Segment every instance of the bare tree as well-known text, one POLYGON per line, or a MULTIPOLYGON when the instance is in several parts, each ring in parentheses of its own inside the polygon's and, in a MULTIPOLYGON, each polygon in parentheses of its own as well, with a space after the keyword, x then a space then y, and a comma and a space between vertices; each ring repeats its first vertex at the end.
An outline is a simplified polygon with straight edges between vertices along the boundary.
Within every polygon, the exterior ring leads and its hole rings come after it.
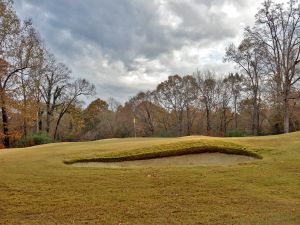
POLYGON ((52 118, 54 112, 58 106, 58 100, 61 96, 67 87, 69 82, 70 76, 71 71, 67 67, 67 66, 61 63, 57 63, 53 55, 48 53, 46 57, 47 62, 46 63, 46 68, 45 68, 41 85, 41 94, 46 106, 46 127, 45 129, 48 134, 50 131, 51 118, 52 118))
POLYGON ((47 62, 46 58, 47 52, 42 46, 36 50, 36 56, 33 63, 33 67, 30 71, 29 73, 31 81, 32 91, 33 98, 35 103, 36 125, 35 129, 37 133, 42 131, 43 129, 43 122, 42 118, 44 111, 42 93, 42 86, 43 80, 45 77, 47 69, 47 62))
POLYGON ((231 87, 231 85, 227 82, 227 78, 223 78, 225 79, 220 79, 216 82, 218 82, 218 87, 217 87, 219 95, 219 100, 218 105, 220 109, 221 113, 220 127, 220 131, 225 135, 227 132, 227 128, 228 124, 231 120, 229 117, 228 119, 228 115, 229 113, 231 118, 232 118, 231 114, 230 103, 231 98, 233 94, 231 87))
POLYGON ((184 76, 182 80, 183 92, 183 96, 184 104, 186 115, 186 122, 187 134, 188 136, 191 135, 193 123, 196 115, 196 111, 195 109, 197 105, 196 103, 198 92, 196 79, 192 76, 189 75, 185 76, 184 76))
POLYGON ((206 125, 207 123, 206 130, 208 135, 212 134, 211 133, 212 126, 211 121, 211 115, 213 110, 216 106, 218 97, 218 88, 217 81, 215 78, 216 75, 211 72, 212 71, 207 71, 203 73, 197 70, 196 74, 193 76, 196 76, 197 80, 198 87, 199 93, 199 98, 200 102, 204 105, 206 116, 206 125))
POLYGON ((234 73, 230 73, 224 80, 225 83, 229 84, 230 87, 233 100, 234 116, 234 126, 237 131, 238 128, 238 114, 237 110, 238 102, 241 96, 242 88, 243 77, 237 73, 233 74, 234 73))
POLYGON ((156 98, 160 103, 171 115, 175 115, 175 124, 177 131, 178 136, 183 134, 183 116, 185 105, 183 94, 183 86, 182 79, 183 78, 178 75, 173 75, 175 76, 169 76, 167 80, 161 83, 157 86, 156 93, 156 98))
POLYGON ((72 83, 68 84, 68 88, 62 93, 59 96, 59 107, 58 116, 54 132, 54 141, 55 139, 56 141, 58 128, 62 118, 68 111, 71 106, 77 101, 78 101, 78 97, 83 96, 87 96, 94 95, 95 93, 95 86, 90 84, 87 80, 83 79, 79 79, 77 80, 76 80, 72 83))
POLYGON ((152 91, 148 91, 146 92, 142 92, 138 93, 135 97, 131 98, 129 102, 134 106, 135 112, 134 112, 140 122, 141 121, 144 125, 145 123, 145 134, 148 135, 153 136, 155 132, 156 122, 156 110, 157 106, 155 104, 155 95, 152 91))
POLYGON ((23 133, 25 136, 27 135, 28 121, 35 117, 32 114, 33 107, 34 105, 29 102, 33 103, 32 99, 34 91, 34 86, 32 72, 37 69, 36 60, 39 57, 41 45, 38 35, 29 22, 29 26, 27 28, 29 33, 27 37, 22 37, 22 41, 17 50, 16 56, 20 65, 18 66, 24 65, 28 65, 26 69, 20 71, 17 75, 16 82, 18 95, 20 99, 19 105, 21 108, 23 120, 23 133))
POLYGON ((272 1, 269 0, 264 2, 261 8, 256 15, 256 21, 255 25, 252 29, 248 28, 246 30, 246 36, 260 46, 260 54, 265 56, 264 57, 265 66, 268 70, 270 77, 275 84, 278 95, 278 100, 282 102, 284 121, 284 132, 289 133, 290 103, 292 87, 300 80, 299 66, 300 58, 300 7, 297 0, 289 0, 286 5, 282 4, 276 4, 272 1))
POLYGON ((121 103, 112 97, 109 97, 106 102, 107 102, 108 106, 108 109, 112 111, 112 112, 116 112, 119 106, 120 108, 121 104, 121 103))
POLYGON ((241 43, 237 49, 232 43, 226 50, 226 55, 224 59, 226 61, 231 61, 237 64, 241 68, 243 73, 246 75, 245 80, 247 84, 246 86, 250 93, 253 107, 252 122, 252 131, 253 135, 259 135, 259 117, 260 103, 262 87, 263 77, 263 73, 264 69, 263 68, 264 64, 262 64, 264 56, 261 54, 260 49, 261 46, 259 46, 254 42, 250 39, 245 38, 241 43))

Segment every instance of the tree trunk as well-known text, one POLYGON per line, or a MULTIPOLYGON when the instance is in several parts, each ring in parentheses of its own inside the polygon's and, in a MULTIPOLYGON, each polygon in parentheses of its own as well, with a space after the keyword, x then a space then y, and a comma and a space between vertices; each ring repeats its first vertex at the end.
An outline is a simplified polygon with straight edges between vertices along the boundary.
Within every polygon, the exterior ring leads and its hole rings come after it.
POLYGON ((190 136, 191 134, 191 129, 190 116, 189 107, 188 105, 186 109, 187 123, 187 136, 190 136))
POLYGON ((256 136, 260 135, 259 134, 259 126, 260 128, 259 121, 259 107, 257 101, 258 100, 254 100, 253 108, 252 123, 252 134, 256 136))
POLYGON ((52 92, 48 91, 48 95, 47 95, 48 97, 46 103, 46 127, 45 129, 48 134, 49 134, 50 130, 50 126, 52 113, 51 106, 51 93, 52 92))
POLYGON ((256 114, 256 134, 257 136, 260 135, 260 107, 261 106, 257 105, 256 114))
POLYGON ((207 135, 210 135, 211 128, 210 121, 210 112, 208 108, 206 108, 206 113, 207 127, 207 135))
POLYGON ((25 138, 27 135, 27 101, 26 86, 24 82, 25 82, 24 79, 24 75, 22 71, 21 76, 21 83, 23 99, 23 131, 25 138))
POLYGON ((1 92, 1 102, 2 118, 3 130, 4 138, 3 143, 6 148, 10 146, 9 130, 8 125, 8 118, 6 105, 5 98, 5 94, 3 90, 1 92))
POLYGON ((46 123, 46 131, 49 135, 50 129, 51 117, 51 113, 48 109, 47 107, 46 123))
POLYGON ((235 120, 235 128, 237 131, 238 126, 238 122, 237 111, 237 98, 235 95, 234 100, 234 106, 235 120))
POLYGON ((225 136, 227 132, 227 122, 226 113, 226 109, 224 109, 223 112, 223 125, 224 131, 223 129, 224 135, 225 136))
POLYGON ((287 97, 285 97, 284 102, 284 110, 283 108, 284 112, 284 133, 289 133, 289 102, 287 97))
POLYGON ((146 108, 147 117, 147 121, 146 121, 149 127, 150 133, 152 137, 154 134, 154 130, 155 132, 154 126, 152 120, 151 114, 149 110, 147 109, 146 108))
POLYGON ((43 128, 43 124, 42 119, 43 111, 40 111, 39 109, 38 113, 37 128, 37 132, 41 132, 43 128))
POLYGON ((62 118, 62 116, 59 116, 58 120, 57 121, 54 133, 54 141, 56 141, 58 129, 60 122, 62 118))
POLYGON ((24 135, 26 138, 27 134, 27 123, 26 118, 24 118, 23 123, 23 129, 24 135))
POLYGON ((23 129, 24 135, 26 138, 27 134, 27 102, 26 97, 24 97, 23 108, 24 106, 23 117, 23 129))
POLYGON ((255 89, 254 87, 253 94, 253 107, 252 124, 252 135, 258 136, 259 134, 259 126, 260 128, 259 121, 259 98, 258 90, 258 86, 257 84, 255 89))
POLYGON ((4 102, 2 99, 2 108, 1 106, 2 111, 2 115, 3 129, 4 139, 3 143, 6 148, 9 147, 10 143, 9 132, 8 124, 8 120, 7 111, 5 105, 3 104, 4 102))
POLYGON ((179 136, 182 136, 183 132, 183 114, 182 110, 180 110, 179 115, 178 121, 179 123, 179 131, 178 129, 179 136))

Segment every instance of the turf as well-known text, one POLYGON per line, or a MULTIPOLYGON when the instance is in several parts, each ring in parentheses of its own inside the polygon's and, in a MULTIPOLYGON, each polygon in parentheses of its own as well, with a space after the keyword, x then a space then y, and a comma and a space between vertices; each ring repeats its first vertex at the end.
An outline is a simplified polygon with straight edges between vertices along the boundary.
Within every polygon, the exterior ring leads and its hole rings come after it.
POLYGON ((159 158, 192 154, 203 153, 214 153, 216 152, 221 153, 251 156, 255 158, 262 159, 262 156, 255 152, 259 152, 259 149, 255 149, 247 148, 243 146, 218 140, 195 140, 191 141, 181 141, 177 143, 155 145, 150 147, 141 148, 118 152, 112 152, 96 154, 93 156, 77 158, 69 160, 64 161, 65 164, 71 164, 81 162, 117 162, 137 160, 141 160, 159 158))
POLYGON ((52 144, 23 149, 0 150, 0 224, 215 224, 252 224, 293 225, 300 224, 300 133, 293 133, 288 135, 242 138, 210 138, 206 137, 162 138, 114 139, 83 143, 62 143, 52 144), (230 146, 230 150, 237 149, 252 153, 263 158, 246 164, 229 166, 209 166, 125 169, 112 169, 85 167, 74 167, 62 163, 80 159, 110 158, 123 157, 130 155, 140 155, 144 153, 179 151, 178 149, 190 149, 196 145, 197 148, 204 145, 217 146, 230 146))

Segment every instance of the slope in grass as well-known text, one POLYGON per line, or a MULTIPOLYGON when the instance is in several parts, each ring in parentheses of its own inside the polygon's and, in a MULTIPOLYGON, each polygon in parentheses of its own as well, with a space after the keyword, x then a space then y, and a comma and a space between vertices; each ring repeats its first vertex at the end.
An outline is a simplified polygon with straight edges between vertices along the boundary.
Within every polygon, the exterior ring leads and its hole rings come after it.
POLYGON ((150 159, 167 157, 187 155, 189 154, 212 153, 219 153, 240 155, 249 156, 259 159, 263 158, 257 153, 258 149, 253 149, 247 148, 241 145, 236 144, 217 140, 207 140, 189 141, 182 141, 177 143, 158 145, 153 146, 144 148, 125 151, 121 151, 97 155, 93 157, 86 157, 72 159, 63 161, 65 164, 69 164, 87 162, 118 162, 150 159))

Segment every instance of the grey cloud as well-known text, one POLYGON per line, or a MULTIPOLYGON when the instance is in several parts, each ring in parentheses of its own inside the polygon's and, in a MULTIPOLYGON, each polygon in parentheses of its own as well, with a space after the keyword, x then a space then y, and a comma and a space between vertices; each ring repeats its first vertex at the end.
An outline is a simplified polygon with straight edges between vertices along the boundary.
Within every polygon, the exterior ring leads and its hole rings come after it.
MULTIPOLYGON (((75 40, 80 40, 92 43, 106 53, 119 58, 125 61, 129 58, 129 60, 137 56, 142 55, 152 58, 176 48, 183 46, 187 42, 196 41, 200 41, 206 38, 217 40, 235 35, 228 24, 226 25, 222 23, 224 16, 217 13, 219 12, 206 12, 205 4, 198 4, 197 9, 194 4, 172 2, 168 4, 175 14, 183 19, 183 23, 175 30, 160 24, 156 6, 152 1, 126 1, 122 0, 100 1, 93 0, 85 1, 74 1, 70 0, 60 1, 56 0, 48 1, 29 0, 24 3, 26 1, 17 0, 17 5, 22 11, 22 5, 29 4, 36 8, 36 13, 33 17, 34 21, 40 27, 45 26, 46 36, 52 38, 53 42, 60 42, 55 37, 58 31, 68 31, 75 40), (46 20, 42 20, 44 24, 39 24, 39 19, 35 20, 35 16, 42 17, 44 12, 50 14, 46 20)), ((29 17, 30 13, 24 12, 29 17)), ((64 43, 70 45, 72 43, 64 43)))
MULTIPOLYGON (((58 58, 68 64, 77 76, 85 76, 96 84, 100 95, 111 95, 123 100, 127 99, 126 95, 131 95, 141 87, 139 86, 134 87, 121 82, 122 78, 127 76, 129 72, 137 73, 143 65, 136 62, 137 58, 143 58, 149 61, 156 60, 161 64, 156 68, 151 68, 151 62, 144 72, 149 76, 156 77, 158 73, 162 73, 164 68, 167 72, 190 73, 197 67, 196 63, 191 63, 191 58, 184 62, 185 66, 175 65, 173 51, 179 51, 184 48, 194 46, 199 49, 216 45, 224 40, 233 39, 239 34, 239 21, 230 20, 224 12, 219 9, 225 4, 233 4, 240 12, 250 6, 241 0, 185 0, 163 1, 129 0, 87 0, 83 1, 77 0, 15 0, 16 11, 23 18, 32 17, 46 43, 58 58), (180 23, 175 28, 171 26, 167 20, 160 16, 169 14, 179 19, 180 23), (85 58, 84 62, 95 61, 94 66, 88 70, 88 68, 82 69, 79 62, 80 58, 85 58), (100 65, 102 60, 107 60, 110 71, 100 65), (114 70, 115 63, 120 62, 123 66, 114 70), (96 80, 94 73, 98 75, 96 80)), ((215 68, 225 68, 220 65, 215 68)))

